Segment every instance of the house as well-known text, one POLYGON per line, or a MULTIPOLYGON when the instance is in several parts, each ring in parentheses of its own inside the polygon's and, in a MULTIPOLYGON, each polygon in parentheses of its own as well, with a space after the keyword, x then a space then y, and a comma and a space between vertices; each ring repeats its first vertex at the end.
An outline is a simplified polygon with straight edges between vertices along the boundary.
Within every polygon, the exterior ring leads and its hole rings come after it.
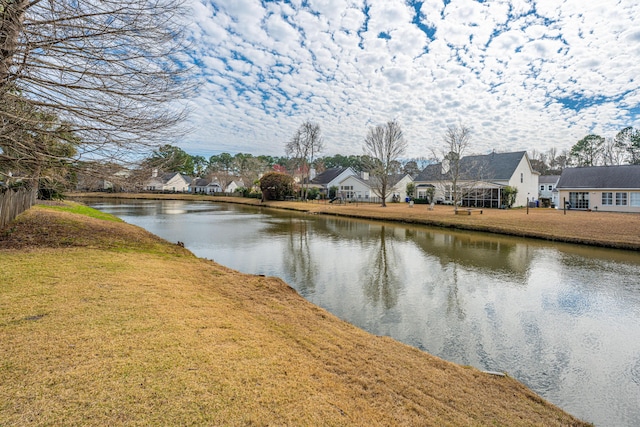
POLYGON ((558 206, 558 193, 556 190, 556 188, 560 175, 543 175, 539 177, 539 184, 538 199, 545 205, 549 206, 554 207, 558 206))
POLYGON ((561 209, 565 204, 572 209, 579 209, 603 211, 632 212, 640 212, 640 165, 624 165, 620 166, 607 166, 572 168, 567 168, 562 171, 557 187, 561 209))
POLYGON ((218 193, 222 192, 221 186, 216 182, 201 178, 193 178, 191 185, 191 193, 208 194, 218 193))
POLYGON ((349 175, 337 184, 338 192, 337 196, 347 200, 354 200, 366 202, 370 201, 373 195, 370 184, 368 180, 368 174, 364 172, 359 175, 349 175))
POLYGON ((387 201, 390 201, 394 196, 400 201, 404 201, 408 198, 407 191, 407 184, 415 182, 410 174, 398 174, 400 175, 395 175, 390 179, 389 183, 391 186, 391 193, 387 201))
POLYGON ((151 179, 150 179, 144 183, 144 189, 147 191, 157 191, 180 192, 189 192, 192 179, 177 172, 158 175, 158 170, 153 170, 151 179))
MULTIPOLYGON (((376 192, 376 178, 370 176, 368 172, 362 172, 358 175, 349 175, 338 183, 338 196, 348 200, 367 202, 377 202, 382 201, 376 192)), ((386 202, 398 201, 403 201, 407 198, 406 187, 408 183, 413 181, 409 174, 392 175, 388 182, 389 187, 387 193, 386 202)))
MULTIPOLYGON (((462 206, 493 208, 498 208, 505 205, 504 188, 508 186, 518 189, 514 206, 524 206, 538 195, 538 183, 539 173, 533 170, 526 151, 498 153, 462 157, 459 162, 459 172, 457 181, 458 193, 462 195, 459 202, 462 206)), ((435 200, 441 203, 454 204, 449 161, 427 166, 414 180, 418 197, 428 194, 429 189, 433 188, 435 200)))
POLYGON ((224 191, 227 193, 234 193, 237 189, 245 187, 242 179, 235 179, 230 181, 229 181, 225 187, 224 191))
POLYGON ((333 187, 340 188, 340 183, 350 176, 357 176, 356 172, 350 167, 343 168, 339 167, 335 168, 330 168, 319 174, 309 181, 309 188, 318 188, 321 194, 328 196, 329 190, 333 187))

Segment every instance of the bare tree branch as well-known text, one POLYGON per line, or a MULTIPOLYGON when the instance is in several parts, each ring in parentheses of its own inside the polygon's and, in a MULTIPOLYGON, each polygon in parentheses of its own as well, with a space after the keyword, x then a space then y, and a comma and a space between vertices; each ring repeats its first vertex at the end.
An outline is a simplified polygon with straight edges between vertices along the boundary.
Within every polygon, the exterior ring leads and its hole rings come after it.
POLYGON ((324 143, 319 125, 306 120, 297 130, 291 140, 286 143, 285 148, 286 155, 292 157, 297 160, 298 166, 302 171, 303 191, 302 198, 306 200, 310 176, 310 168, 314 161, 316 155, 320 153, 324 147, 324 143))
POLYGON ((396 166, 407 148, 407 143, 403 135, 403 131, 397 121, 393 120, 388 122, 384 125, 380 125, 370 128, 365 138, 363 148, 365 154, 372 159, 369 165, 369 170, 373 185, 372 189, 376 195, 382 199, 382 206, 386 208, 386 199, 391 189, 390 182, 392 176, 396 171, 396 166))
POLYGON ((33 143, 35 139, 55 136, 60 141, 72 135, 76 148, 72 157, 65 159, 67 163, 81 164, 79 160, 121 160, 141 150, 174 140, 178 135, 179 125, 184 122, 185 111, 174 102, 190 94, 191 87, 184 33, 184 8, 181 0, 100 0, 79 0, 72 2, 0 0, 0 170, 21 169, 37 180, 38 167, 30 168, 24 160, 58 155, 45 151, 50 145, 33 143), (64 134, 57 130, 55 123, 64 123, 64 134), (46 116, 50 123, 41 123, 46 116))

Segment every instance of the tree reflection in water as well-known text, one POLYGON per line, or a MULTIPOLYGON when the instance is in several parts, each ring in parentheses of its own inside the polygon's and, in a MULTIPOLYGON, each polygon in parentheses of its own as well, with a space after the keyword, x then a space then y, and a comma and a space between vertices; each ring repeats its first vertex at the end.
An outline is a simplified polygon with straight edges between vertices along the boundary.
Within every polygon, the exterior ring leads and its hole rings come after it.
POLYGON ((379 239, 374 246, 372 244, 369 250, 372 255, 367 258, 369 262, 365 264, 362 273, 362 285, 364 289, 364 295, 372 304, 377 305, 381 303, 386 310, 391 309, 397 305, 399 289, 401 284, 398 268, 400 264, 398 261, 398 255, 395 249, 394 240, 388 241, 387 239, 385 226, 381 226, 379 230, 379 239))

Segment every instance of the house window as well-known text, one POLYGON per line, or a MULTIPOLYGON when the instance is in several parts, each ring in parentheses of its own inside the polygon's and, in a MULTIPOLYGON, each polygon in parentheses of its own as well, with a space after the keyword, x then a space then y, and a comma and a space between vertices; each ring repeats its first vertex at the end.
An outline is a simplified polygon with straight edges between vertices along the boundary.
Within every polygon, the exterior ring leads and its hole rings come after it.
POLYGON ((569 202, 572 208, 579 209, 589 209, 589 192, 569 192, 569 202))
POLYGON ((520 178, 522 184, 523 182, 523 173, 521 173, 520 178))
POLYGON ((541 191, 545 191, 545 186, 543 185, 541 185, 540 188, 541 191))
POLYGON ((635 207, 640 207, 640 192, 631 192, 630 195, 630 206, 635 207))
POLYGON ((616 206, 626 206, 627 204, 627 193, 625 192, 617 192, 616 195, 616 206))
POLYGON ((602 195, 602 205, 610 206, 613 205, 613 193, 611 192, 603 192, 602 195))
POLYGON ((548 185, 548 191, 552 191, 553 190, 553 186, 552 185, 548 185))

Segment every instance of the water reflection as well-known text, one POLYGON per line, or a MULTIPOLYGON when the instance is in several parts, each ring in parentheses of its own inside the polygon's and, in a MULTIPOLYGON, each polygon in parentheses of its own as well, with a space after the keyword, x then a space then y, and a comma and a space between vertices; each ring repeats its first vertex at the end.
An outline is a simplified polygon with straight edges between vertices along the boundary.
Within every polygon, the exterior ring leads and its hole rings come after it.
POLYGON ((490 370, 506 371, 554 403, 580 417, 602 426, 640 425, 640 379, 640 257, 637 252, 608 250, 465 232, 455 232, 412 226, 393 226, 385 223, 272 211, 239 206, 180 202, 100 203, 96 205, 169 240, 182 242, 199 256, 209 258, 242 272, 280 276, 308 299, 348 321, 378 335, 388 335, 451 361, 490 370))

